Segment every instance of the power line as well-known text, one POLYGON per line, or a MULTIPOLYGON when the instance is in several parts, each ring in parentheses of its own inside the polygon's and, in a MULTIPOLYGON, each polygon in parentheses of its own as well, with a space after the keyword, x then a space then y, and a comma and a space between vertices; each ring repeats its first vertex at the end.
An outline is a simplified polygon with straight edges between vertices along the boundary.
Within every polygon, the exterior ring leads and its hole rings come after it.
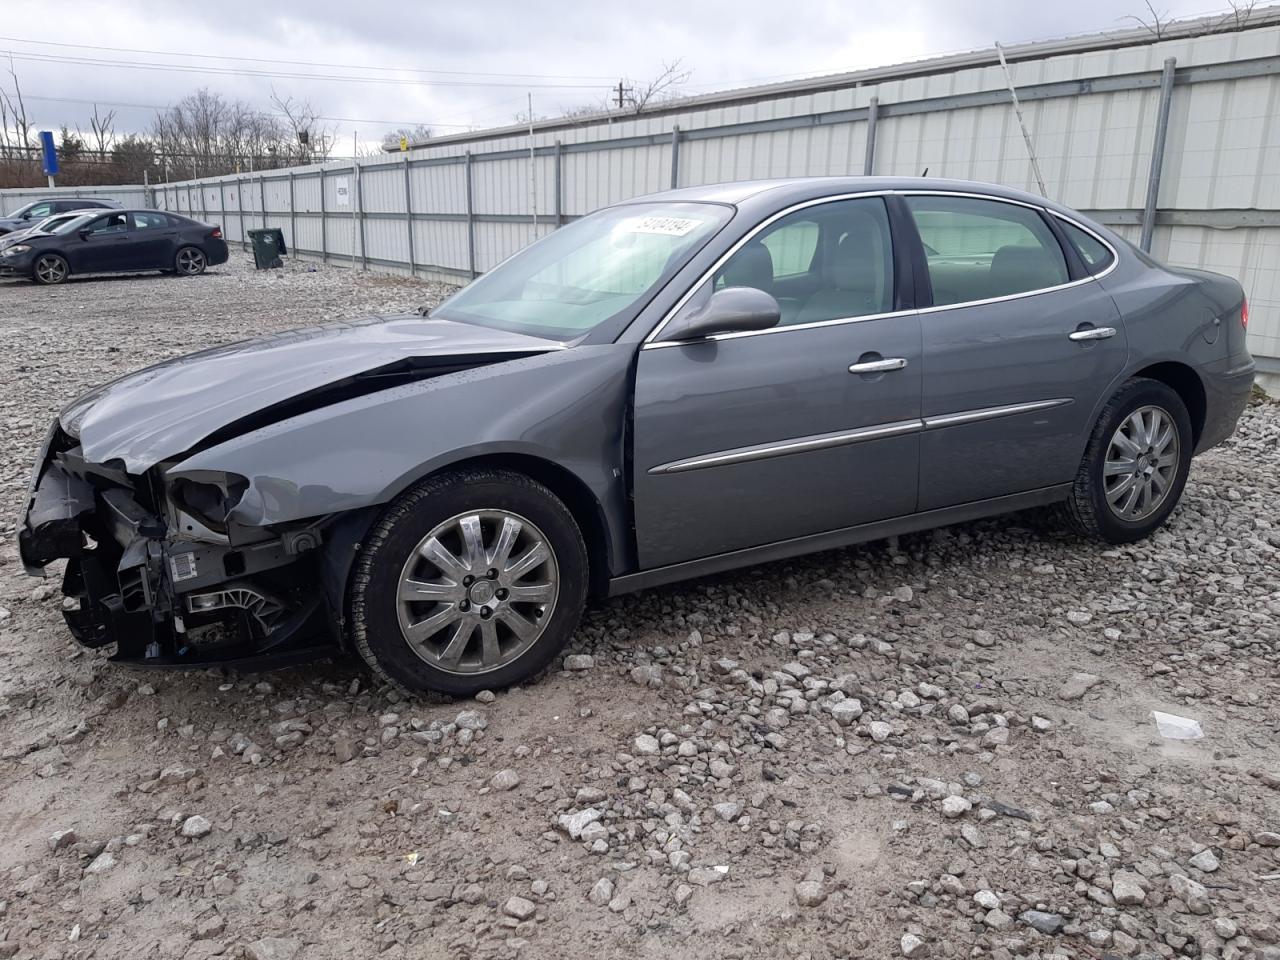
MULTIPOLYGON (((146 104, 84 99, 28 95, 24 93, 24 99, 36 101, 151 110, 164 111, 170 109, 171 105, 146 104)), ((475 124, 464 124, 417 120, 385 120, 366 118, 318 116, 314 119, 335 122, 343 122, 394 126, 411 125, 469 128, 475 124)), ((278 116, 286 116, 281 111, 269 111, 278 116)))
POLYGON ((78 66, 107 67, 162 72, 190 73, 210 75, 281 79, 293 79, 403 86, 407 85, 426 86, 570 89, 604 89, 608 84, 566 83, 534 83, 510 81, 464 80, 439 80, 387 77, 364 77, 352 75, 267 71, 139 62, 124 62, 101 59, 21 52, 22 51, 0 51, 14 60, 35 63, 49 63, 78 66))
POLYGON ((582 80, 610 80, 611 76, 597 75, 561 75, 424 69, 420 68, 341 64, 312 61, 302 61, 195 53, 183 51, 164 51, 69 43, 0 36, 0 41, 78 49, 199 59, 274 64, 290 66, 311 66, 335 69, 367 70, 371 71, 517 79, 582 80))

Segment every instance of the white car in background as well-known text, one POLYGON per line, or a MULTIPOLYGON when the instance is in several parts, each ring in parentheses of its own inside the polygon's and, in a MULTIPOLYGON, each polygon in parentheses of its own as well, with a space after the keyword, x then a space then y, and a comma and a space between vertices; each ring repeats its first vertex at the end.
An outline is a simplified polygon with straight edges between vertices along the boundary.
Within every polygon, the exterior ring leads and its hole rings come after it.
POLYGON ((0 250, 32 235, 51 232, 59 226, 88 214, 98 212, 99 208, 87 208, 66 211, 49 216, 27 227, 0 236, 0 250))

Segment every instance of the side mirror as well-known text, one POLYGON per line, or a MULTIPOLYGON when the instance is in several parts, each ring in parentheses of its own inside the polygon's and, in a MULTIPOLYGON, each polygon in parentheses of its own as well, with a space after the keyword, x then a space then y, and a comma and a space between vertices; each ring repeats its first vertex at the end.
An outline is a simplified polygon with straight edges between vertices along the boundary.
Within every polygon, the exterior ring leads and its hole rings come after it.
POLYGON ((677 319, 663 331, 662 340, 668 342, 703 338, 717 334, 762 330, 776 326, 780 320, 780 306, 770 294, 753 287, 728 287, 713 293, 704 307, 677 319))
POLYGON ((84 241, 88 240, 91 232, 88 228, 84 228, 80 230, 79 229, 78 234, 81 240, 84 241))

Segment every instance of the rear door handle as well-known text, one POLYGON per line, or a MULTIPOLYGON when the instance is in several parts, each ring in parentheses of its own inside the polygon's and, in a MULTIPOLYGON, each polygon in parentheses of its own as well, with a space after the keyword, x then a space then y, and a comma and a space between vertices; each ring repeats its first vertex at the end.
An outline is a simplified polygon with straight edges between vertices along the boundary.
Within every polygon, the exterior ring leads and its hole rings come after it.
POLYGON ((1069 334, 1069 339, 1075 342, 1099 340, 1108 339, 1115 336, 1118 331, 1112 327, 1089 327, 1091 328, 1079 329, 1069 334))
POLYGON ((907 366, 908 362, 905 358, 886 358, 856 363, 848 367, 849 372, 855 374, 877 373, 903 369, 907 366))

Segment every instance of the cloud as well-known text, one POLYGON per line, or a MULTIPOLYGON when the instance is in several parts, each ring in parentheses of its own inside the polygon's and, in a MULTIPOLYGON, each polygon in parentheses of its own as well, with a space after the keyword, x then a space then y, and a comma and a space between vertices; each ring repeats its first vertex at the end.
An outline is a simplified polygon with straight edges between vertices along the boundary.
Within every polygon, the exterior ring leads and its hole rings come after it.
MULTIPOLYGON (((332 121, 342 143, 349 143, 354 129, 370 143, 393 125, 428 123, 445 132, 510 123, 532 92, 536 114, 547 115, 604 98, 619 76, 647 79, 676 57, 694 71, 686 90, 701 93, 762 82, 881 65, 966 49, 1133 26, 1120 18, 1127 12, 1147 14, 1136 0, 1079 0, 1071 4, 1031 4, 1021 0, 995 0, 971 6, 934 0, 862 0, 858 2, 781 2, 777 0, 698 0, 682 4, 616 4, 482 0, 467 5, 380 0, 265 3, 261 0, 222 0, 215 4, 174 4, 157 0, 62 0, 56 25, 8 20, 0 34, 31 40, 172 52, 170 56, 0 41, 0 51, 11 50, 32 113, 42 127, 88 127, 89 100, 116 106, 119 131, 146 129, 157 105, 165 105, 202 86, 267 108, 272 90, 310 101, 332 121), (122 65, 32 62, 33 53, 100 60, 122 65), (196 65, 223 73, 170 72, 151 69, 156 62, 196 65), (343 80, 250 76, 252 72, 343 75, 343 80), (202 60, 177 55, 195 53, 260 58, 265 62, 202 60), (306 61, 320 66, 291 65, 281 61, 306 61), (384 68, 413 68, 417 74, 384 68)), ((1202 0, 1171 0, 1158 6, 1176 17, 1204 13, 1202 0)))

